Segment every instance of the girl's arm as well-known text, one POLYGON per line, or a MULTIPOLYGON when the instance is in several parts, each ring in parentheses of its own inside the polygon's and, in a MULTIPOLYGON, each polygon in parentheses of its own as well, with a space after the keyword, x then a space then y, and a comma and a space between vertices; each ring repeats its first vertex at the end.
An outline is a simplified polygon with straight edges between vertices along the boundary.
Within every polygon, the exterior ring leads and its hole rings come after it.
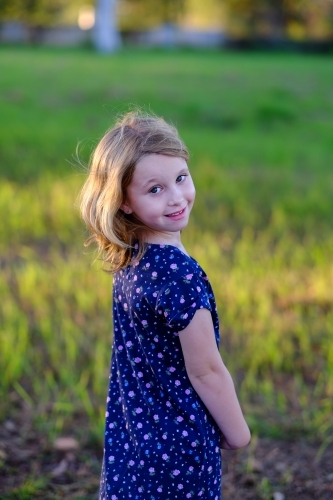
POLYGON ((231 376, 224 364, 216 345, 213 325, 210 311, 206 309, 199 309, 188 326, 179 333, 187 374, 194 388, 214 419, 222 432, 221 447, 228 449, 236 449, 247 445, 250 440, 250 432, 242 413, 231 376))

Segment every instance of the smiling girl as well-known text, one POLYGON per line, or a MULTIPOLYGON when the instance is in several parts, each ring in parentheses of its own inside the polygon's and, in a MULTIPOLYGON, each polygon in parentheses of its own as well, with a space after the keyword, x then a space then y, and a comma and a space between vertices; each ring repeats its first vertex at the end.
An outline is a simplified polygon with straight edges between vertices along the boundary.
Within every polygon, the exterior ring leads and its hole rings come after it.
POLYGON ((130 112, 105 134, 92 156, 89 175, 83 188, 81 199, 81 214, 91 234, 87 244, 95 240, 110 272, 114 273, 113 286, 113 316, 114 330, 110 379, 107 402, 104 455, 100 491, 100 500, 168 500, 193 498, 221 500, 221 448, 234 449, 247 445, 250 439, 250 433, 241 411, 231 377, 219 354, 219 325, 214 295, 206 274, 197 262, 189 256, 181 241, 181 232, 187 225, 195 197, 195 190, 188 166, 188 152, 175 129, 159 117, 130 112))

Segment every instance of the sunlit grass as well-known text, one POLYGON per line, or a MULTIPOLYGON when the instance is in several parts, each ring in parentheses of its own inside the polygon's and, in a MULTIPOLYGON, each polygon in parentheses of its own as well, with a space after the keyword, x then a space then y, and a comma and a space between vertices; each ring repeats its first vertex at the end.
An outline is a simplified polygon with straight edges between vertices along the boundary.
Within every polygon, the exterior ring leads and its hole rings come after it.
POLYGON ((0 49, 3 71, 0 80, 4 96, 1 133, 0 236, 1 350, 1 400, 12 390, 35 410, 37 423, 53 437, 63 432, 78 414, 88 415, 92 431, 101 439, 112 339, 111 316, 111 277, 102 272, 92 250, 82 250, 86 234, 77 214, 76 200, 85 175, 74 159, 77 142, 84 140, 80 154, 85 162, 95 142, 112 120, 115 112, 134 102, 150 108, 177 124, 192 153, 191 167, 198 193, 191 224, 184 234, 184 244, 209 274, 216 295, 221 323, 221 353, 233 375, 253 430, 278 435, 306 433, 324 440, 332 435, 333 357, 333 277, 332 250, 333 175, 331 169, 333 146, 331 132, 333 123, 332 68, 329 59, 280 55, 234 55, 217 53, 126 51, 109 59, 89 53, 0 49))

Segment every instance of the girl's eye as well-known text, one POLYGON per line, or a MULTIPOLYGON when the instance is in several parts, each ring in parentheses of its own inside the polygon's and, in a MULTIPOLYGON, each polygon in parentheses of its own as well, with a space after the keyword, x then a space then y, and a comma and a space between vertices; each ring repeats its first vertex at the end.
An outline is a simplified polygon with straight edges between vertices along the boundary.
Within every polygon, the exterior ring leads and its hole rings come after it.
POLYGON ((184 174, 180 175, 179 175, 176 180, 177 183, 178 181, 178 183, 183 181, 186 177, 186 175, 184 174))
POLYGON ((157 194, 160 190, 161 188, 157 186, 154 186, 150 191, 150 193, 155 194, 157 194))

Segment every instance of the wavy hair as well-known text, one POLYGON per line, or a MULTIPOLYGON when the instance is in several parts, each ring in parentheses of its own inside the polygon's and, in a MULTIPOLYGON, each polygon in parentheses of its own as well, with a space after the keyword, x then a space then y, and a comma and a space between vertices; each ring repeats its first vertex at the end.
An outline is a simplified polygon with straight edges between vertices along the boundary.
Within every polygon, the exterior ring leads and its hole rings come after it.
POLYGON ((105 271, 113 273, 131 264, 133 253, 133 247, 136 241, 139 246, 136 258, 140 259, 144 254, 145 246, 143 235, 148 228, 132 214, 125 214, 120 208, 126 197, 126 190, 131 182, 136 165, 144 157, 150 154, 160 154, 183 158, 187 163, 189 158, 188 150, 180 138, 175 127, 165 122, 164 119, 150 114, 135 111, 128 113, 118 120, 114 126, 105 133, 91 156, 89 167, 89 173, 80 195, 80 209, 81 215, 91 235, 85 242, 85 247, 93 242, 97 243, 98 252, 106 266, 105 271))

